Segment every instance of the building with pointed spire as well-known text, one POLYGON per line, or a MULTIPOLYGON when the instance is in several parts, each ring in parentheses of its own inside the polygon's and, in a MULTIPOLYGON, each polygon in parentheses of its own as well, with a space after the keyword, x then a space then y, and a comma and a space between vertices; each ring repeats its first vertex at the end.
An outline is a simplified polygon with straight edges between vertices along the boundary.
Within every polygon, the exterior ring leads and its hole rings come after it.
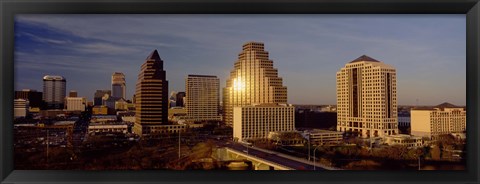
POLYGON ((134 132, 141 136, 153 134, 162 130, 161 125, 164 125, 168 124, 168 82, 166 79, 166 72, 163 67, 163 61, 155 49, 146 59, 145 63, 142 64, 140 72, 138 75, 135 94, 135 107, 136 111, 135 118, 134 132))
POLYGON ((259 42, 249 42, 244 44, 242 52, 238 55, 238 59, 235 63, 233 69, 230 73, 230 77, 227 79, 226 86, 223 90, 223 109, 225 124, 232 126, 233 124, 233 107, 246 106, 256 104, 270 103, 287 104, 287 87, 283 86, 282 78, 279 77, 277 69, 273 67, 273 61, 269 59, 269 53, 264 50, 264 44, 259 42))
POLYGON ((391 66, 367 56, 363 55, 358 58, 348 63, 336 73, 337 85, 337 131, 345 132, 364 137, 381 137, 398 134, 396 74, 396 69, 391 66))

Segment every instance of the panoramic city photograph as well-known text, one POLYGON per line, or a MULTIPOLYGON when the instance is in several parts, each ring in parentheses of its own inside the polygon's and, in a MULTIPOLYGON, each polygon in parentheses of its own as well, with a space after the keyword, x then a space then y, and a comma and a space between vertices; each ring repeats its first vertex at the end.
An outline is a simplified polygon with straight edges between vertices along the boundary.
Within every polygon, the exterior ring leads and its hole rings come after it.
POLYGON ((14 170, 269 170, 303 170, 308 171, 345 170, 466 170, 466 15, 272 15, 186 15, 176 14, 142 15, 19 14, 15 16, 14 79, 14 170))

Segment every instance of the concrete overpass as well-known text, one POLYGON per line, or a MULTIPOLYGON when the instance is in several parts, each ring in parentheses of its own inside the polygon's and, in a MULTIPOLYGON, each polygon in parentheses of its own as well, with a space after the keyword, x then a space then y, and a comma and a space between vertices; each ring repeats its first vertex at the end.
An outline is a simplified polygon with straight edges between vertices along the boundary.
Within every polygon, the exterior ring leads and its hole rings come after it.
POLYGON ((225 148, 226 153, 225 153, 227 158, 230 159, 238 160, 239 159, 243 159, 251 161, 255 170, 296 170, 294 169, 286 166, 267 160, 260 157, 257 157, 254 155, 249 154, 242 151, 238 151, 234 149, 230 148, 225 148))
POLYGON ((216 156, 218 160, 228 161, 231 160, 247 160, 251 162, 253 169, 258 170, 315 170, 334 170, 338 170, 338 168, 329 167, 316 162, 316 169, 313 165, 313 162, 310 162, 305 159, 300 158, 287 155, 280 153, 249 146, 244 145, 242 144, 234 143, 232 144, 223 145, 226 147, 217 150, 217 154, 216 156))

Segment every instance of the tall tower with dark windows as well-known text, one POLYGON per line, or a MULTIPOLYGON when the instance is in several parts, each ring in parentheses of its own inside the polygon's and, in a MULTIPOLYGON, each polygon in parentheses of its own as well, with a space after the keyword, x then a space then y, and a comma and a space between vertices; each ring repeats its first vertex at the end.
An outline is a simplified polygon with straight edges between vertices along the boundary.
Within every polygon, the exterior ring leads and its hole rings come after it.
POLYGON ((347 64, 337 72, 336 76, 337 82, 337 130, 350 133, 364 137, 382 137, 388 135, 398 134, 396 75, 396 69, 391 66, 367 56, 363 55, 347 64))
POLYGON ((227 125, 233 125, 233 107, 246 106, 255 104, 272 103, 279 103, 283 104, 287 103, 287 87, 283 86, 282 78, 278 77, 278 70, 273 67, 273 61, 269 59, 269 53, 264 48, 264 44, 259 42, 249 42, 244 44, 242 52, 238 55, 238 59, 234 64, 234 68, 230 73, 230 77, 227 79, 226 86, 223 90, 223 96, 224 120, 227 125))
POLYGON ((141 136, 152 134, 162 130, 161 125, 165 125, 168 124, 168 82, 166 79, 166 72, 163 67, 163 61, 155 49, 146 59, 145 63, 142 64, 140 72, 138 75, 135 94, 135 106, 136 110, 134 130, 135 133, 141 136))
POLYGON ((186 99, 185 105, 188 119, 194 121, 222 120, 220 115, 219 117, 219 80, 216 76, 202 75, 188 75, 185 81, 186 99))
POLYGON ((55 109, 62 109, 64 106, 64 101, 66 94, 66 80, 64 77, 60 76, 47 75, 43 77, 43 101, 46 103, 48 108, 55 109))

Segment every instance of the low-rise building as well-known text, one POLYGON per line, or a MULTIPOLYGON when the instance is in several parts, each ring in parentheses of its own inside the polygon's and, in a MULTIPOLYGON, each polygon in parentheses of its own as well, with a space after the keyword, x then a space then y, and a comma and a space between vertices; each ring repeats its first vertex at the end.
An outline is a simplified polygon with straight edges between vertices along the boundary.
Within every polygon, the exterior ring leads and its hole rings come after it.
POLYGON ((117 120, 117 116, 115 115, 93 115, 91 118, 90 122, 95 123, 99 123, 112 122, 116 122, 117 120))
POLYGON ((424 143, 423 138, 418 136, 414 136, 403 134, 396 134, 398 135, 393 135, 385 136, 384 138, 384 142, 389 145, 400 145, 405 146, 409 148, 420 147, 424 145, 424 143))
POLYGON ((255 139, 268 138, 269 132, 284 132, 295 131, 294 123, 295 121, 295 111, 294 107, 290 104, 256 104, 258 105, 253 105, 237 107, 234 107, 233 112, 233 137, 238 141, 246 141, 255 139))
POLYGON ((278 145, 297 146, 302 146, 304 145, 306 141, 304 137, 302 136, 300 132, 296 131, 289 131, 287 132, 269 132, 268 137, 269 140, 278 145))
POLYGON ((28 115, 29 109, 29 101, 24 99, 15 99, 14 102, 14 117, 17 118, 22 117, 26 117, 28 115))
MULTIPOLYGON (((184 132, 186 131, 187 125, 184 125, 177 124, 173 125, 154 125, 148 126, 148 128, 143 129, 142 136, 147 137, 155 137, 158 135, 175 133, 184 132)), ((136 126, 137 126, 137 124, 133 125, 136 126)))
POLYGON ((92 114, 97 115, 107 115, 108 113, 108 107, 106 106, 94 106, 92 109, 92 114))
POLYGON ((123 122, 129 122, 134 123, 135 121, 135 112, 133 111, 118 111, 117 114, 118 118, 119 116, 120 118, 123 122))
POLYGON ((128 110, 128 104, 129 104, 125 99, 121 98, 116 101, 115 102, 115 109, 118 110, 128 110))
POLYGON ((65 97, 65 104, 67 111, 85 111, 86 103, 86 98, 82 97, 65 97))
POLYGON ((128 125, 124 123, 91 123, 88 127, 88 132, 89 134, 102 133, 127 133, 128 131, 128 125))
POLYGON ((309 140, 310 140, 310 144, 316 145, 333 144, 338 144, 342 142, 343 138, 343 132, 333 131, 325 130, 315 129, 313 130, 307 130, 303 133, 305 137, 309 140))
POLYGON ((416 136, 420 136, 435 139, 436 136, 448 134, 453 133, 460 133, 465 132, 466 128, 466 112, 465 108, 456 106, 448 103, 444 103, 439 105, 432 108, 415 108, 411 110, 411 134, 416 136))

